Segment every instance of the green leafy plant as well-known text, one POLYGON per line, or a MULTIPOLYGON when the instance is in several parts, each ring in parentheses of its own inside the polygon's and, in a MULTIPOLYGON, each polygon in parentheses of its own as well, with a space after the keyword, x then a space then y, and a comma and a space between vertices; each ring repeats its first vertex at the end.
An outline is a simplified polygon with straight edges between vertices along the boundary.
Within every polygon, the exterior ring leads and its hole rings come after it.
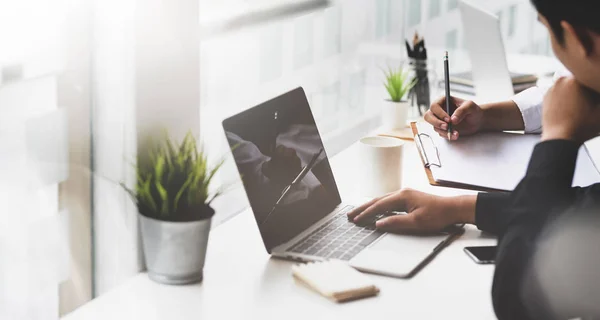
POLYGON ((123 182, 121 186, 126 190, 136 203, 141 214, 148 217, 168 221, 195 221, 209 218, 215 213, 210 207, 211 202, 222 193, 222 189, 211 194, 208 189, 215 174, 222 165, 223 160, 213 166, 209 167, 206 155, 202 148, 198 150, 197 143, 192 134, 188 133, 179 145, 175 146, 166 132, 163 139, 149 141, 147 153, 139 156, 136 168, 137 174, 137 180, 134 190, 128 189, 123 182))
POLYGON ((384 84, 389 94, 391 101, 396 102, 400 102, 411 89, 415 86, 417 82, 417 78, 409 79, 409 72, 404 70, 401 66, 397 69, 388 68, 388 70, 384 72, 386 80, 385 80, 384 84))

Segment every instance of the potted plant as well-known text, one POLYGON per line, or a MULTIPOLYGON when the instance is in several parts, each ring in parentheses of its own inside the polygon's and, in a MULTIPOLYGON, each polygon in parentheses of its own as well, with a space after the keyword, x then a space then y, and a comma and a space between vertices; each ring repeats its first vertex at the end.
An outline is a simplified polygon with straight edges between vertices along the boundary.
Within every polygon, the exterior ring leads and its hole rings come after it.
POLYGON ((184 284, 202 281, 203 270, 211 222, 214 212, 210 204, 221 192, 210 193, 209 187, 214 175, 224 162, 222 161, 210 168, 204 150, 198 151, 196 140, 189 132, 180 144, 175 146, 166 133, 161 140, 150 139, 146 154, 140 154, 136 167, 137 181, 133 190, 120 183, 136 203, 139 213, 143 251, 149 277, 155 281, 167 284, 184 284))
POLYGON ((384 85, 389 95, 389 99, 385 99, 382 108, 382 124, 384 129, 391 130, 406 128, 407 124, 408 113, 410 106, 406 96, 408 93, 416 83, 418 79, 409 77, 409 72, 400 67, 396 70, 390 68, 386 71, 384 71, 385 77, 384 85))

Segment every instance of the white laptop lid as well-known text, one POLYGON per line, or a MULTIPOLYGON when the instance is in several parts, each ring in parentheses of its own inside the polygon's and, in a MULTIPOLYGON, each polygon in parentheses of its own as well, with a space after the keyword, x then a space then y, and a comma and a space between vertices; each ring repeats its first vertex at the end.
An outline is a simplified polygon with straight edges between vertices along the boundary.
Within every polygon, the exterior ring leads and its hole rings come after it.
POLYGON ((496 16, 481 9, 465 1, 461 1, 459 5, 467 49, 470 57, 471 63, 473 80, 477 97, 487 101, 496 101, 505 100, 511 97, 514 93, 507 63, 505 51, 501 33, 500 22, 496 16))

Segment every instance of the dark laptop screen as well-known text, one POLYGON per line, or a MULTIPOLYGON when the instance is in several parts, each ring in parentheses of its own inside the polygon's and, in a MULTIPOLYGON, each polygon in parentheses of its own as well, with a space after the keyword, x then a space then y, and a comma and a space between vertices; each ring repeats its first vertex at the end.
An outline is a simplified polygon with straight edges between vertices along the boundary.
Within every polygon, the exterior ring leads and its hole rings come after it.
POLYGON ((324 147, 303 89, 298 88, 227 119, 223 123, 224 130, 262 236, 263 240, 268 251, 289 240, 332 211, 341 201, 324 147))

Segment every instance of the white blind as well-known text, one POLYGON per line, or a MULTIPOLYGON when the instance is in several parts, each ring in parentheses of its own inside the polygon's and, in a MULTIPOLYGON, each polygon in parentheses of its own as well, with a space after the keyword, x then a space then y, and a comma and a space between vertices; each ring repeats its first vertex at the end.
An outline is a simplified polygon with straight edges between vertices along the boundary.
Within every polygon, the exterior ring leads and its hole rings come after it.
POLYGON ((0 315, 0 319, 57 319, 59 315, 59 283, 67 278, 69 273, 68 212, 59 212, 59 197, 58 184, 68 178, 68 149, 66 115, 57 105, 57 72, 63 64, 62 58, 63 36, 62 29, 68 4, 66 0, 47 1, 41 0, 22 0, 18 1, 0 1, 0 109, 0 226, 0 315))
POLYGON ((58 284, 68 277, 68 217, 66 212, 59 213, 58 196, 58 184, 68 176, 66 120, 66 114, 56 107, 56 79, 53 75, 0 86, 0 183, 0 218, 3 222, 0 226, 0 258, 3 262, 0 267, 0 318, 13 319, 58 319, 59 297, 58 284))

